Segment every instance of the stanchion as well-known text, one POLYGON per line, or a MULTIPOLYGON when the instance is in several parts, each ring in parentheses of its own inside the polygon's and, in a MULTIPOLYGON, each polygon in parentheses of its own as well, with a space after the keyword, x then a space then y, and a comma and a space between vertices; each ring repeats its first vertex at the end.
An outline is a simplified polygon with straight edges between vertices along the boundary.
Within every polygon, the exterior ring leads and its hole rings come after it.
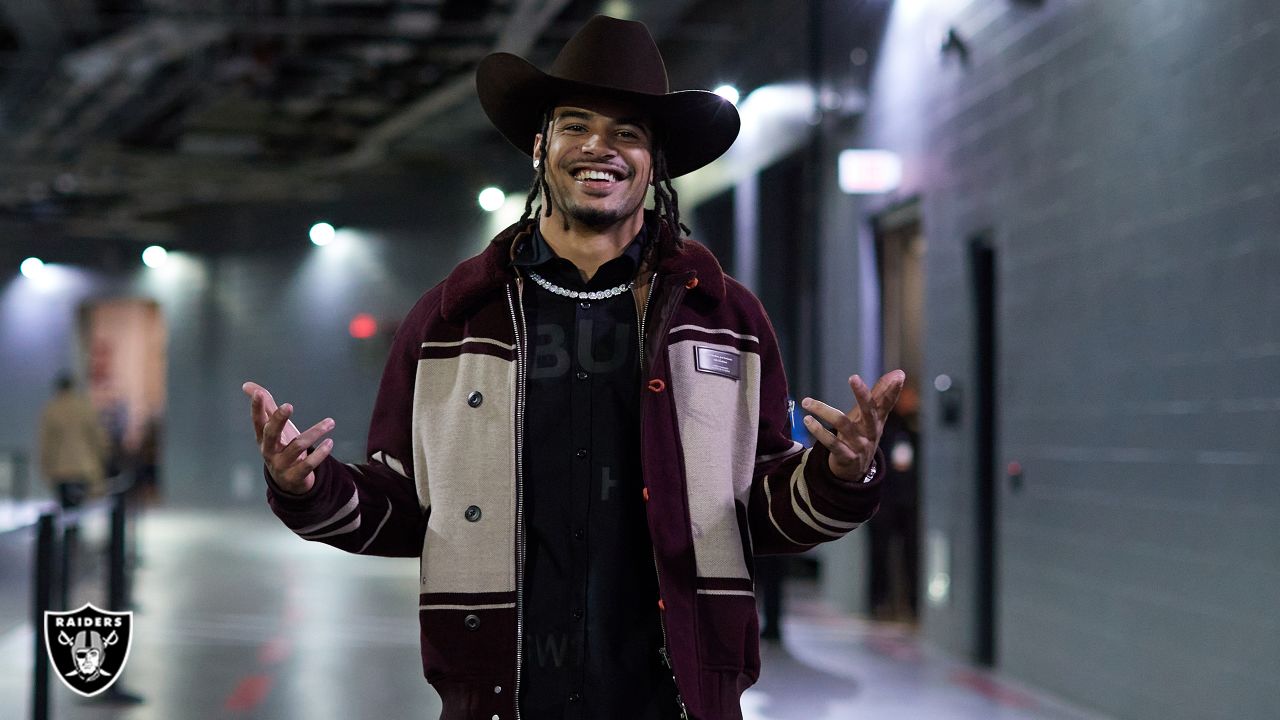
POLYGON ((57 609, 65 611, 71 610, 70 601, 71 589, 75 582, 76 561, 79 550, 79 518, 77 514, 64 518, 61 546, 61 560, 57 586, 58 604, 57 609))
POLYGON ((128 608, 130 601, 127 568, 127 522, 126 491, 113 495, 110 520, 109 558, 106 582, 109 608, 114 611, 123 611, 128 608))
POLYGON ((34 573, 33 604, 34 652, 33 657, 32 720, 49 720, 49 665, 45 645, 44 612, 51 609, 54 568, 56 550, 55 517, 52 513, 42 513, 38 520, 36 534, 36 553, 34 573))
MULTIPOLYGON (((128 607, 130 595, 127 548, 127 505, 128 487, 114 493, 111 497, 110 520, 110 530, 106 581, 108 609, 117 612, 125 611, 128 607)), ((121 687, 121 682, 117 682, 105 691, 100 697, 103 702, 135 704, 145 702, 144 698, 121 687)))

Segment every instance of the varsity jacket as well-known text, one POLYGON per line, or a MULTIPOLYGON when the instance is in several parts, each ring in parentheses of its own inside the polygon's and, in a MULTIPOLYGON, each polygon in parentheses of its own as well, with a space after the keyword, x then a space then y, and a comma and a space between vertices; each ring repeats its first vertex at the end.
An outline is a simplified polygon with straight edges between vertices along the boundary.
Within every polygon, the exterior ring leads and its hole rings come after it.
MULTIPOLYGON (((424 674, 443 698, 442 720, 505 720, 519 717, 524 557, 523 417, 528 345, 520 297, 525 283, 511 265, 513 243, 530 226, 518 224, 500 233, 482 253, 462 263, 413 307, 395 335, 372 416, 366 462, 348 465, 329 457, 317 470, 314 488, 299 496, 268 489, 268 503, 285 525, 302 537, 360 554, 420 557, 419 623, 424 674)), ((791 439, 787 386, 774 332, 757 297, 722 271, 710 251, 691 239, 677 245, 663 225, 633 289, 639 321, 642 473, 666 647, 685 716, 699 720, 741 719, 739 696, 759 675, 758 627, 752 580, 752 555, 798 552, 844 535, 872 516, 879 500, 878 456, 865 482, 847 483, 831 475, 825 447, 806 448, 791 439)))

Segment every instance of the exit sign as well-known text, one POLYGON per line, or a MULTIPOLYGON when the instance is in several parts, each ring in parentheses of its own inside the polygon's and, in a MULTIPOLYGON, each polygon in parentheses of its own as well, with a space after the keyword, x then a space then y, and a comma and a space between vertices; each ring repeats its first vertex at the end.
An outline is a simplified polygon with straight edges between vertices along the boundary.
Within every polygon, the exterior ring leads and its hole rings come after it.
POLYGON ((849 194, 873 194, 889 192, 898 188, 902 178, 902 165, 900 157, 894 152, 883 150, 871 150, 849 149, 841 152, 838 159, 838 177, 841 190, 849 194))

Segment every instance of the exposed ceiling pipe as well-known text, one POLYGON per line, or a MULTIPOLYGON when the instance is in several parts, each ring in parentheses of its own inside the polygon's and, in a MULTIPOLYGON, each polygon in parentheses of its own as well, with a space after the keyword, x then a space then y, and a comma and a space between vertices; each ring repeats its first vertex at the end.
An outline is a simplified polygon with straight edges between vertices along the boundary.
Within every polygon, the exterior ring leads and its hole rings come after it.
MULTIPOLYGON (((364 168, 384 160, 390 147, 394 142, 418 129, 433 117, 451 109, 474 97, 474 80, 471 73, 466 73, 447 82, 373 128, 351 152, 341 157, 326 169, 342 171, 364 168)), ((518 0, 492 50, 526 55, 547 28, 572 0, 518 0)))

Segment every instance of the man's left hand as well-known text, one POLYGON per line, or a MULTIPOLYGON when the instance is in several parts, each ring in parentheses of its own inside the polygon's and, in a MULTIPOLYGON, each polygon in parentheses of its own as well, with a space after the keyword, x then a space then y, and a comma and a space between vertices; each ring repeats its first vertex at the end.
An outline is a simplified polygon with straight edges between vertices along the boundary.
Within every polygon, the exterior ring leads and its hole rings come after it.
POLYGON ((895 370, 883 375, 873 388, 868 388, 857 374, 849 377, 849 384, 856 398, 856 405, 846 414, 825 403, 808 397, 802 400, 801 407, 813 414, 804 416, 804 425, 818 442, 829 450, 829 469, 837 478, 850 482, 860 481, 870 469, 888 414, 896 403, 905 381, 905 371, 895 370), (825 429, 815 416, 829 424, 833 430, 825 429))

